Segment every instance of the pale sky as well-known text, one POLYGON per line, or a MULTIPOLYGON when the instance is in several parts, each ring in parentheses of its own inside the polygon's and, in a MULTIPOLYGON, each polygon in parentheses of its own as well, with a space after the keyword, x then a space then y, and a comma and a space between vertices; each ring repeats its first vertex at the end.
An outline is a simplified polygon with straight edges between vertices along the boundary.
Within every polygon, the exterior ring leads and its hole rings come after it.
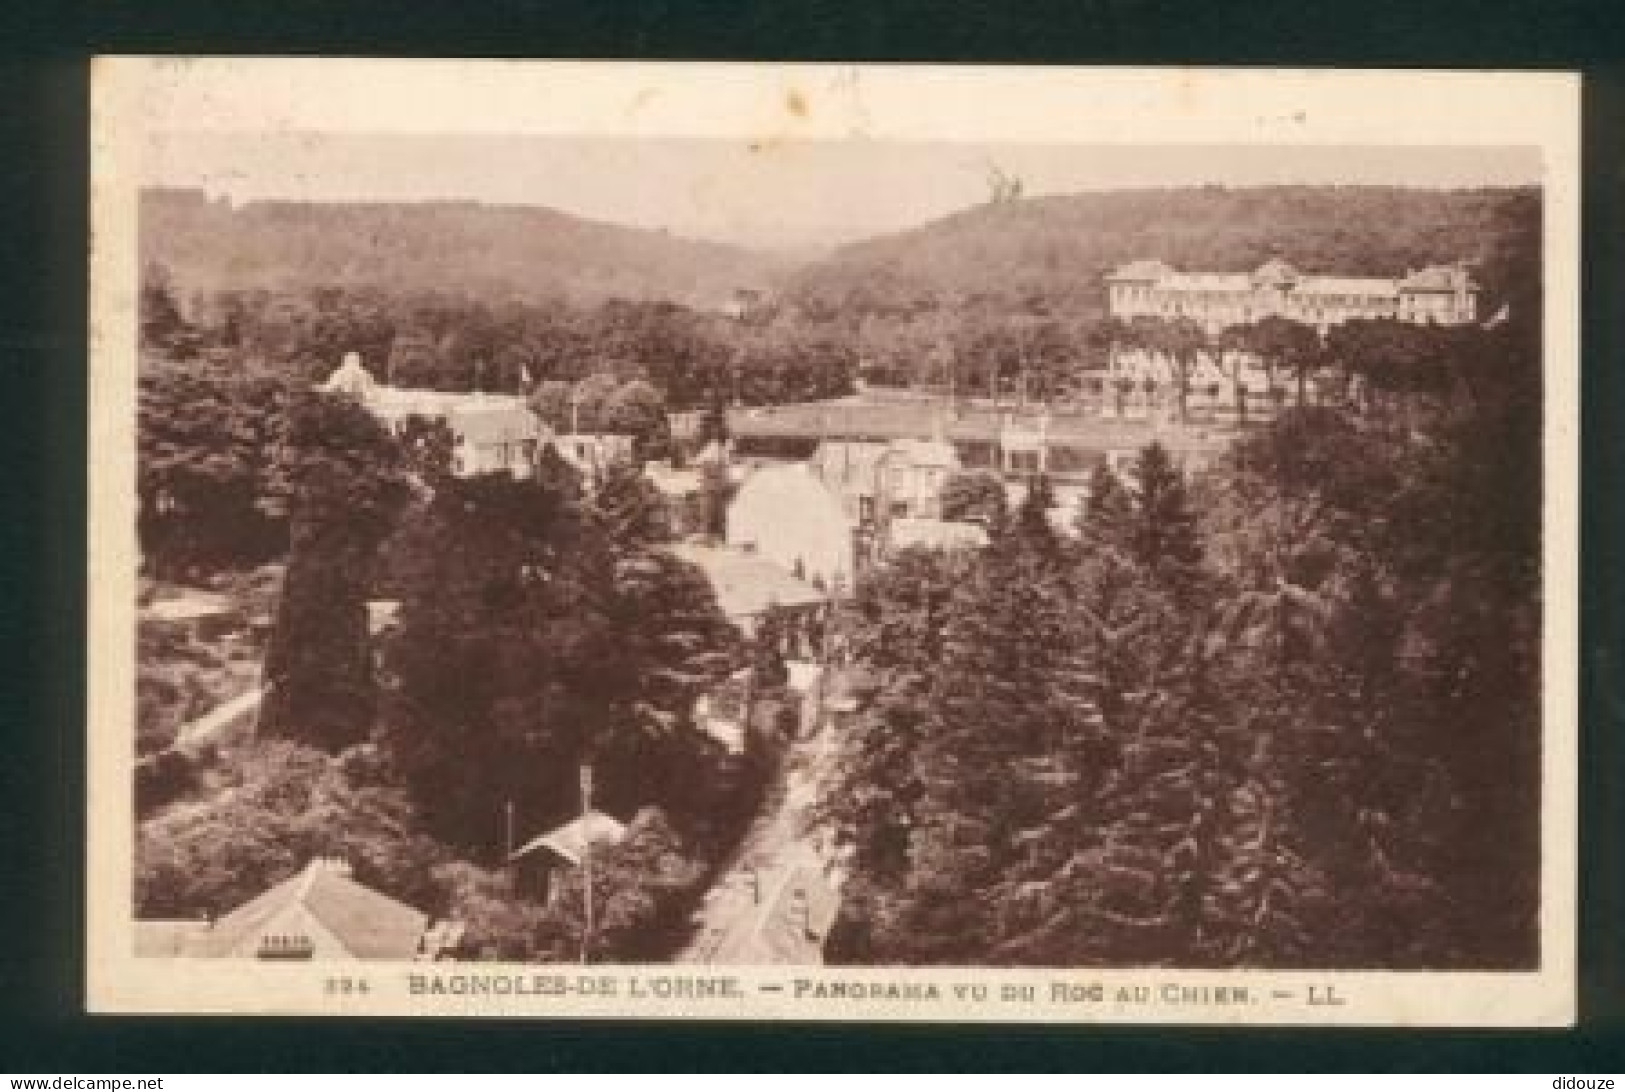
POLYGON ((1301 183, 1460 187, 1540 184, 1542 159, 1536 148, 1410 146, 1256 145, 1249 146, 933 143, 848 139, 804 139, 758 142, 730 139, 254 132, 151 133, 141 171, 146 184, 197 187, 234 199, 383 200, 466 199, 492 203, 540 205, 586 217, 767 249, 831 247, 870 235, 910 228, 986 199, 993 167, 1021 179, 1025 196, 1130 188, 1219 184, 1235 186, 1301 183))

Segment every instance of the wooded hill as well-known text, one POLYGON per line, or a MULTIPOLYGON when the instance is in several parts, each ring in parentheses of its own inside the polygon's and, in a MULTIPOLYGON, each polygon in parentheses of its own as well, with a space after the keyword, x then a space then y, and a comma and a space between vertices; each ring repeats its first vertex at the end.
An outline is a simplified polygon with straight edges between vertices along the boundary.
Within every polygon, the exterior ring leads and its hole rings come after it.
POLYGON ((223 289, 297 289, 315 286, 377 288, 393 292, 452 291, 486 299, 563 297, 589 303, 613 297, 662 299, 702 308, 719 306, 737 286, 759 285, 779 268, 773 258, 725 245, 588 220, 542 207, 503 206, 467 201, 337 203, 259 200, 236 207, 224 199, 211 200, 199 189, 144 189, 140 209, 140 244, 143 261, 163 265, 182 294, 223 289))
POLYGON ((1106 306, 1104 275, 1124 262, 1155 258, 1187 270, 1246 271, 1277 255, 1308 273, 1386 276, 1431 264, 1464 260, 1484 283, 1486 309, 1526 290, 1539 269, 1541 202, 1537 188, 1454 190, 1312 186, 1237 188, 1213 187, 1120 191, 990 202, 903 233, 858 242, 796 273, 787 291, 790 295, 873 313, 919 313, 958 299, 1024 305, 1033 302, 1085 319, 1100 317, 1106 306))
POLYGON ((1537 188, 1453 190, 1311 186, 1232 188, 1212 187, 1119 191, 989 202, 905 232, 852 243, 829 258, 792 270, 774 256, 655 231, 586 220, 550 209, 458 201, 350 203, 263 201, 236 207, 195 190, 147 189, 141 197, 142 259, 165 266, 181 292, 252 288, 367 287, 404 292, 433 290, 534 300, 562 296, 589 303, 612 297, 662 299, 697 307, 717 307, 735 287, 785 279, 785 295, 818 309, 849 306, 863 313, 916 312, 971 299, 1024 304, 1035 300, 1081 319, 1097 318, 1105 309, 1103 275, 1126 261, 1153 257, 1187 269, 1242 272, 1276 255, 1311 273, 1394 275, 1428 264, 1460 260, 1472 266, 1485 287, 1485 305, 1496 305, 1538 272, 1541 202, 1537 188))

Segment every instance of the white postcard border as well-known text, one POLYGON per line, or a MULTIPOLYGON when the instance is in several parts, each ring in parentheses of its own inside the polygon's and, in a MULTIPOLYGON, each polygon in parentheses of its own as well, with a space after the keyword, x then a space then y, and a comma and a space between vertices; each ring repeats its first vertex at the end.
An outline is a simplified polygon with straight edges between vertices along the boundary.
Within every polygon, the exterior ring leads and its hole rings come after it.
POLYGON ((904 1021, 926 1020, 1480 1026, 1551 1026, 1572 1023, 1575 1013, 1579 343, 1579 77, 1560 73, 1092 69, 818 65, 544 63, 362 60, 101 58, 93 66, 89 464, 87 1007, 100 1012, 904 1021), (132 939, 135 566, 136 194, 144 133, 160 131, 492 132, 737 138, 1214 144, 1536 145, 1543 152, 1545 329, 1544 713, 1541 968, 1534 972, 1331 972, 518 966, 477 964, 269 966, 250 962, 136 959, 132 939), (1212 990, 1243 991, 1224 1002, 1212 990))

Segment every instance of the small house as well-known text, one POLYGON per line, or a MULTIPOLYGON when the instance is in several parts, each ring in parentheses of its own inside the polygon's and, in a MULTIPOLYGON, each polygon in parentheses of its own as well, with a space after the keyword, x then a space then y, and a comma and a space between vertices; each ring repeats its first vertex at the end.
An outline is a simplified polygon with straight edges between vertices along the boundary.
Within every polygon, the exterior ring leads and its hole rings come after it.
POLYGON ((554 892, 552 879, 559 870, 579 868, 592 847, 617 845, 626 837, 627 826, 619 820, 601 811, 593 810, 534 838, 509 854, 509 864, 514 867, 517 884, 550 898, 554 892))
POLYGON ((148 920, 135 922, 135 950, 139 956, 225 958, 278 961, 415 960, 439 956, 438 938, 455 935, 456 929, 444 924, 432 931, 430 916, 354 880, 347 864, 334 858, 315 858, 305 869, 210 923, 198 921, 148 920))

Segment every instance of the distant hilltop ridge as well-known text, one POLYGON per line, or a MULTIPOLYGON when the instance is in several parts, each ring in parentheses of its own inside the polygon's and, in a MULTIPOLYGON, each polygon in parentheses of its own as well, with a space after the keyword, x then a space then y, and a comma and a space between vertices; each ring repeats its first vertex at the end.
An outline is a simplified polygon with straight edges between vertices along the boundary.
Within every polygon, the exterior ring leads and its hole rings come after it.
POLYGON ((1178 270, 1257 270, 1275 258, 1298 270, 1333 271, 1349 276, 1384 276, 1446 264, 1470 269, 1481 313, 1490 313, 1510 296, 1539 288, 1542 203, 1539 188, 1415 189, 1382 186, 1201 186, 1043 196, 979 205, 914 229, 853 244, 795 272, 784 291, 828 299, 857 295, 877 309, 911 311, 938 301, 1014 303, 1042 299, 1047 307, 1091 319, 1107 316, 1109 275, 1137 261, 1152 258, 1178 270))
POLYGON ((1538 290, 1542 195, 1537 187, 1442 190, 1357 186, 1198 186, 1032 197, 973 206, 917 227, 840 247, 827 257, 801 263, 728 245, 590 220, 540 206, 496 205, 464 200, 345 202, 258 200, 238 205, 196 189, 153 188, 142 191, 140 234, 143 260, 164 264, 179 289, 367 286, 400 291, 441 290, 530 299, 563 296, 586 303, 613 297, 660 299, 707 310, 725 310, 741 286, 767 287, 776 298, 902 314, 981 301, 1025 307, 1030 301, 1085 319, 1107 316, 1107 275, 1134 261, 1153 257, 1181 270, 1254 270, 1277 258, 1296 268, 1375 276, 1457 262, 1471 271, 1481 313, 1490 313, 1512 295, 1538 290))
POLYGON ((723 306, 740 285, 769 285, 782 269, 783 260, 737 247, 582 218, 550 208, 452 199, 401 201, 259 199, 238 203, 197 188, 153 187, 141 191, 139 233, 142 261, 161 264, 181 291, 225 289, 294 289, 317 286, 373 287, 393 291, 443 290, 532 300, 560 296, 587 303, 613 297, 662 299, 707 310, 723 306))

